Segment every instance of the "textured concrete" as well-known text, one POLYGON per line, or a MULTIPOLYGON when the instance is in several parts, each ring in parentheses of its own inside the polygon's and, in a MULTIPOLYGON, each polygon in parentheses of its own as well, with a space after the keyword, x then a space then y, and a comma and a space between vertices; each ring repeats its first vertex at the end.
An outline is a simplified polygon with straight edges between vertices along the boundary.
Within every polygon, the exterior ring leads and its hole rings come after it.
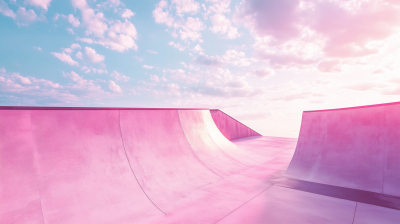
POLYGON ((0 111, 0 223, 44 223, 39 189, 38 184, 38 179, 35 159, 35 154, 31 128, 30 111, 0 111))
POLYGON ((289 177, 314 182, 392 195, 400 196, 400 158, 399 154, 400 142, 400 103, 387 104, 330 110, 304 112, 299 138, 295 153, 288 169, 285 175, 289 177))
MULTIPOLYGON (((399 153, 400 121, 400 103, 322 111, 304 112, 299 139, 259 136, 249 136, 231 141, 224 135, 208 110, 198 109, 61 108, 36 108, 0 107, 0 223, 226 223, 398 223, 400 219, 399 207, 400 161, 399 153)), ((233 119, 237 127, 245 127, 235 133, 246 133, 247 128, 233 119)))
POLYGON ((243 223, 262 224, 268 223, 281 224, 296 224, 313 223, 336 224, 352 224, 353 220, 356 203, 348 201, 309 193, 281 187, 273 186, 260 194, 227 216, 216 223, 225 224, 239 224, 243 223))
MULTIPOLYGON (((223 136, 215 124, 208 110, 163 109, 89 108, 1 108, 0 113, 0 203, 0 223, 7 223, 214 223, 234 210, 253 197, 273 185, 270 180, 282 176, 285 166, 274 166, 279 153, 286 153, 287 148, 263 154, 262 150, 251 151, 242 141, 242 146, 233 143, 223 136), (275 168, 268 170, 268 164, 275 168)), ((294 151, 293 139, 288 143, 294 151)))
POLYGON ((372 205, 360 203, 357 203, 357 206, 354 220, 354 224, 396 224, 400 223, 400 211, 398 210, 391 209, 372 205))

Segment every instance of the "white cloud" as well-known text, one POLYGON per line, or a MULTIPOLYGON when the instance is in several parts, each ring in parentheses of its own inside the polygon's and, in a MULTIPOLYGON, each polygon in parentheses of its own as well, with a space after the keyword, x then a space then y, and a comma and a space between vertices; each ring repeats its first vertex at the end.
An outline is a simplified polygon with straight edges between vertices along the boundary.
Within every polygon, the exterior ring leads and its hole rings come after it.
POLYGON ((95 84, 93 80, 87 80, 80 76, 76 73, 72 71, 70 72, 72 73, 64 73, 63 71, 64 76, 69 78, 74 81, 74 83, 67 86, 67 88, 76 91, 78 91, 81 96, 83 96, 91 98, 95 98, 102 97, 107 94, 106 92, 102 90, 100 86, 95 84))
POLYGON ((362 82, 344 86, 344 88, 360 91, 364 91, 375 90, 383 89, 393 87, 393 83, 387 82, 374 82, 368 81, 370 82, 362 82))
POLYGON ((56 21, 61 17, 59 16, 64 16, 62 14, 56 13, 55 12, 53 19, 55 21, 56 21))
POLYGON ((206 66, 217 67, 222 66, 224 62, 223 61, 220 56, 214 56, 200 55, 194 59, 195 62, 200 65, 206 66))
POLYGON ((75 43, 70 46, 72 50, 73 49, 81 49, 81 46, 77 43, 75 43))
POLYGON ((202 21, 198 18, 188 17, 185 23, 185 26, 182 26, 180 30, 178 31, 182 40, 190 40, 194 41, 198 40, 198 41, 202 42, 201 35, 200 31, 204 29, 206 27, 205 26, 202 21))
POLYGON ((73 34, 75 34, 72 28, 68 28, 66 29, 68 33, 73 34))
POLYGON ((159 82, 160 80, 158 76, 156 75, 152 75, 151 74, 150 79, 155 82, 159 82))
POLYGON ((138 62, 142 62, 144 59, 140 57, 136 56, 134 56, 132 57, 138 61, 138 62))
POLYGON ((170 95, 175 96, 179 96, 182 94, 178 91, 180 90, 180 86, 178 84, 174 83, 169 83, 171 84, 167 84, 167 87, 170 95))
POLYGON ((97 53, 96 53, 95 49, 89 47, 85 47, 85 52, 88 57, 92 62, 97 63, 102 62, 105 58, 104 56, 97 53))
POLYGON ((251 59, 245 57, 245 53, 240 51, 235 51, 237 50, 229 49, 222 57, 223 61, 226 63, 232 64, 238 66, 247 66, 251 64, 251 59))
POLYGON ((211 31, 215 33, 225 34, 227 39, 234 39, 240 36, 240 35, 235 27, 232 26, 231 21, 222 14, 216 14, 211 17, 211 22, 212 20, 213 27, 210 28, 211 31))
POLYGON ((198 44, 192 49, 196 52, 202 52, 204 49, 203 50, 199 44, 198 44))
POLYGON ((2 0, 0 0, 0 13, 1 13, 5 16, 10 17, 14 19, 16 18, 16 14, 10 9, 8 8, 8 4, 2 0))
POLYGON ((47 10, 49 5, 50 5, 51 0, 25 0, 24 3, 27 4, 33 5, 39 7, 44 8, 42 9, 47 10))
POLYGON ((26 99, 30 102, 37 102, 43 100, 47 100, 50 98, 61 101, 65 103, 75 102, 79 99, 74 95, 69 93, 69 91, 63 86, 57 83, 55 83, 49 80, 41 79, 37 79, 34 77, 26 77, 22 76, 18 73, 13 73, 10 75, 4 73, 4 77, 0 77, 0 92, 7 92, 7 95, 11 98, 17 99, 18 97, 21 101, 21 96, 26 99), (17 95, 13 95, 16 93, 17 95))
POLYGON ((184 51, 185 49, 186 48, 179 43, 174 43, 172 40, 171 42, 170 40, 169 45, 171 45, 175 48, 176 48, 180 51, 184 51))
POLYGON ((91 44, 95 42, 91 39, 89 38, 78 38, 80 37, 76 38, 76 40, 91 44))
MULTIPOLYGON (((175 38, 179 35, 182 40, 189 41, 198 41, 202 42, 201 35, 200 31, 206 28, 202 21, 198 18, 188 17, 186 21, 182 18, 178 18, 176 22, 168 10, 168 1, 162 0, 157 5, 153 12, 153 16, 156 23, 165 23, 169 27, 173 27, 174 31, 170 31, 172 36, 175 38)), ((176 6, 178 16, 182 16, 182 13, 195 12, 199 9, 199 3, 192 0, 174 0, 172 4, 176 6)))
POLYGON ((110 75, 113 77, 118 81, 121 81, 126 82, 130 80, 130 77, 125 76, 120 74, 114 70, 112 74, 110 75))
MULTIPOLYGON (((0 13, 1 13, 5 16, 13 18, 17 23, 19 25, 27 25, 34 22, 38 20, 42 21, 46 21, 46 17, 42 15, 38 17, 36 13, 35 13, 33 9, 26 10, 26 8, 24 7, 19 7, 16 13, 12 10, 8 8, 8 4, 2 0, 0 0, 0 13)), ((32 2, 37 1, 35 0, 32 2)))
POLYGON ((275 73, 272 69, 263 67, 261 68, 256 68, 251 71, 245 74, 248 75, 256 77, 263 79, 267 78, 274 75, 275 73))
POLYGON ((99 69, 91 67, 91 68, 93 72, 93 73, 104 74, 102 73, 107 73, 107 70, 99 69))
POLYGON ((128 18, 128 19, 136 14, 134 13, 129 9, 125 9, 122 14, 121 17, 124 18, 128 18))
POLYGON ((199 3, 193 0, 172 0, 172 3, 175 4, 176 10, 178 15, 181 16, 182 16, 183 13, 191 13, 193 14, 197 12, 200 7, 199 3))
POLYGON ((123 92, 121 88, 120 89, 120 85, 119 87, 115 82, 110 80, 109 83, 109 89, 114 92, 117 93, 121 93, 123 92))
POLYGON ((234 79, 236 80, 231 80, 226 83, 226 84, 228 87, 237 88, 243 88, 248 86, 248 84, 245 80, 241 79, 234 79))
POLYGON ((212 6, 211 4, 208 8, 208 10, 204 9, 207 11, 206 15, 213 13, 219 13, 219 14, 223 13, 230 12, 230 4, 231 0, 205 0, 208 2, 212 2, 212 6))
POLYGON ((39 51, 41 51, 43 50, 39 47, 35 46, 33 48, 39 51))
MULTIPOLYGON (((171 74, 170 77, 181 82, 183 82, 189 84, 198 83, 199 81, 199 79, 195 77, 191 74, 186 74, 184 70, 180 69, 172 70, 174 69, 166 69, 162 71, 165 72, 167 72, 171 74)), ((164 81, 166 81, 165 79, 164 81)))
POLYGON ((78 66, 79 66, 79 63, 78 62, 73 60, 70 55, 63 53, 51 52, 52 55, 56 57, 62 61, 71 65, 78 66))
POLYGON ((104 14, 100 12, 96 13, 95 12, 94 10, 89 7, 86 1, 87 0, 72 0, 72 5, 76 8, 80 9, 82 16, 82 21, 85 26, 87 30, 86 31, 87 34, 93 34, 98 37, 103 37, 105 31, 107 31, 108 27, 105 21, 104 14))
POLYGON ((104 2, 96 5, 98 6, 96 7, 101 8, 115 8, 122 4, 123 6, 124 4, 119 1, 121 0, 108 0, 104 2))
POLYGON ((318 70, 322 72, 327 72, 331 73, 340 72, 342 71, 342 64, 340 60, 323 60, 318 66, 318 70))
POLYGON ((71 14, 68 15, 68 20, 74 27, 78 27, 80 24, 79 20, 76 18, 71 14))
POLYGON ((69 54, 73 52, 73 49, 69 48, 64 48, 63 51, 69 54))
POLYGON ((154 67, 155 66, 143 65, 144 68, 149 69, 153 69, 154 67))
POLYGON ((77 58, 82 60, 83 59, 83 55, 81 51, 78 51, 76 55, 77 58))
POLYGON ((17 13, 16 20, 22 22, 23 25, 25 25, 29 23, 35 22, 38 18, 35 12, 31 9, 27 10, 23 7, 20 7, 17 11, 17 13))
POLYGON ((135 27, 132 23, 127 20, 126 19, 123 23, 119 20, 115 20, 112 24, 108 32, 108 38, 102 38, 97 41, 94 43, 99 44, 116 51, 122 52, 126 50, 132 49, 137 50, 138 47, 133 39, 137 39, 137 31, 135 27))
MULTIPOLYGON (((91 70, 89 70, 91 69, 86 66, 84 66, 80 69, 83 71, 85 72, 83 73, 90 73, 91 70)), ((79 52, 78 51, 78 53, 79 53, 79 52)))
POLYGON ((169 13, 168 10, 164 11, 163 12, 163 8, 166 8, 168 4, 169 3, 165 0, 163 0, 158 3, 156 9, 152 12, 156 23, 162 24, 163 23, 170 27, 173 25, 174 19, 169 13))
POLYGON ((148 50, 146 51, 152 54, 158 54, 158 52, 156 51, 150 50, 148 50))
POLYGON ((107 70, 99 69, 91 67, 90 68, 86 66, 84 66, 80 69, 83 71, 85 72, 83 73, 89 73, 91 72, 100 74, 107 73, 107 70))
POLYGON ((13 76, 19 79, 21 83, 26 84, 32 84, 32 83, 28 77, 24 77, 20 75, 17 73, 13 73, 13 76))

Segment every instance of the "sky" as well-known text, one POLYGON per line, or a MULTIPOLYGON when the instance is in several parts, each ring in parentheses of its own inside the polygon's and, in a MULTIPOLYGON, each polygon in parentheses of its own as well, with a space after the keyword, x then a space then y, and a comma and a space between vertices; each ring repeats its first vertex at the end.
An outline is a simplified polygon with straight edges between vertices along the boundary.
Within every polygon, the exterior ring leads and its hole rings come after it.
POLYGON ((164 0, 160 1, 88 0, 57 1, 47 0, 0 0, 0 106, 128 107, 155 108, 201 108, 220 109, 265 136, 298 137, 303 111, 347 107, 400 101, 400 0, 394 0, 164 0))

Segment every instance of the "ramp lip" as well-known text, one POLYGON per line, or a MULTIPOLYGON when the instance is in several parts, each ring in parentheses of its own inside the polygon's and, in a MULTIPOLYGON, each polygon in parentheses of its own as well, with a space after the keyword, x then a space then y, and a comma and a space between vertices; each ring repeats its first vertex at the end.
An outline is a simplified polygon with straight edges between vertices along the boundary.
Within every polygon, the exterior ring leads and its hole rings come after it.
POLYGON ((126 107, 57 107, 37 106, 0 106, 0 110, 209 110, 209 108, 146 108, 126 107))
POLYGON ((329 109, 317 110, 303 111, 303 113, 320 112, 331 111, 346 110, 355 109, 366 108, 373 107, 386 106, 400 104, 400 102, 391 102, 389 103, 375 104, 371 105, 357 106, 351 107, 339 108, 329 109))

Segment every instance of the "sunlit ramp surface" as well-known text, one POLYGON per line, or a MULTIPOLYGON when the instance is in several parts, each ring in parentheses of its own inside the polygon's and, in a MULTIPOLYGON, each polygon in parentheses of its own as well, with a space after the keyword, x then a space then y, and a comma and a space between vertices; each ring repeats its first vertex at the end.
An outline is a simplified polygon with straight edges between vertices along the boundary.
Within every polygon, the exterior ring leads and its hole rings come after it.
POLYGON ((202 223, 400 223, 400 217, 397 182, 399 140, 399 104, 381 105, 340 110, 305 112, 299 139, 263 136, 220 110, 196 109, 96 108, 4 107, 0 107, 0 223, 202 223), (332 133, 340 140, 335 142, 332 133))

